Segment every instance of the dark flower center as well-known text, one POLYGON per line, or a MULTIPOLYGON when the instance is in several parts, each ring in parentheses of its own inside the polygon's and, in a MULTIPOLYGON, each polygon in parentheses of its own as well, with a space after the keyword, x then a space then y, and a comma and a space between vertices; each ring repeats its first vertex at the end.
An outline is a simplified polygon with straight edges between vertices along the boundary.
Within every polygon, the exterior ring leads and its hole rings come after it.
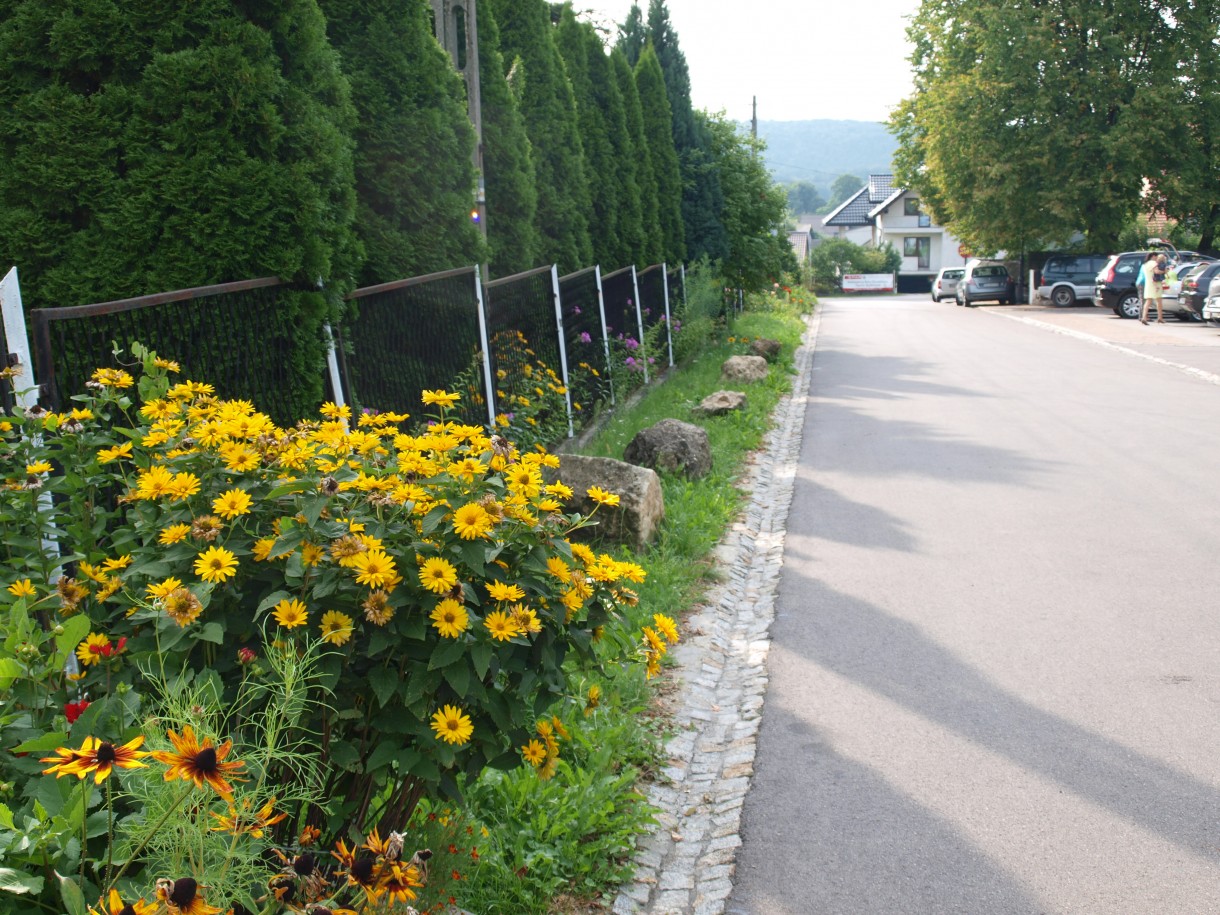
POLYGON ((175 881, 169 895, 169 901, 179 907, 187 906, 195 899, 197 892, 197 883, 193 878, 185 877, 175 881))
POLYGON ((103 742, 96 748, 95 756, 98 762, 103 763, 112 763, 117 759, 115 748, 111 743, 103 742))
POLYGON ((132 904, 127 904, 119 911, 118 915, 136 915, 136 912, 132 904))
POLYGON ((354 862, 351 868, 351 876, 361 883, 366 883, 370 881, 373 875, 374 863, 374 859, 370 857, 363 857, 354 862))
POLYGON ((293 868, 296 873, 301 876, 308 876, 313 873, 316 867, 316 861, 315 856, 309 853, 305 853, 298 856, 293 863, 293 868))
POLYGON ((204 773, 211 773, 216 771, 218 766, 216 751, 213 747, 205 747, 196 754, 194 761, 195 768, 204 773))

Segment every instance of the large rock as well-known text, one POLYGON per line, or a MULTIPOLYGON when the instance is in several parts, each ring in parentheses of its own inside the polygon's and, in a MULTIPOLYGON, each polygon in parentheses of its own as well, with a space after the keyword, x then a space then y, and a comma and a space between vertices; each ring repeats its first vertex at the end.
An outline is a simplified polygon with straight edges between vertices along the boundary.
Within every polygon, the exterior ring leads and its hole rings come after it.
POLYGON ((764 338, 758 338, 751 343, 750 350, 753 355, 762 357, 769 362, 774 362, 778 357, 781 351, 782 346, 780 342, 775 340, 764 338))
POLYGON ((723 362, 721 376, 726 379, 750 383, 764 380, 768 373, 768 366, 766 360, 760 356, 735 355, 723 362))
POLYGON ((743 409, 747 401, 746 395, 742 392, 726 390, 721 390, 707 396, 691 411, 698 415, 707 416, 715 416, 743 409))
POLYGON ((675 419, 663 419, 652 426, 638 432, 624 450, 624 460, 637 465, 672 472, 679 472, 692 479, 703 477, 712 469, 712 456, 707 432, 699 426, 675 419))
POLYGON ((556 477, 573 490, 573 499, 564 505, 567 510, 589 514, 596 504, 585 495, 590 487, 597 487, 621 497, 618 507, 598 506, 595 517, 597 525, 576 531, 573 536, 584 539, 603 538, 623 543, 638 551, 654 538, 664 517, 664 500, 659 477, 654 470, 609 458, 560 454, 560 468, 545 471, 549 482, 553 482, 556 477))

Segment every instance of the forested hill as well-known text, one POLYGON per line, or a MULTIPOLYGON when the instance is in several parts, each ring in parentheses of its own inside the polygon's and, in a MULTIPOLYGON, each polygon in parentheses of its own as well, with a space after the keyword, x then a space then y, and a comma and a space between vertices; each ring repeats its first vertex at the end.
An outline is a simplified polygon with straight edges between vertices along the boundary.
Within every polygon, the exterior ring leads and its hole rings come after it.
POLYGON ((778 182, 806 181, 815 185, 825 194, 836 177, 842 174, 851 174, 864 178, 871 173, 886 173, 891 171, 891 159, 897 143, 883 124, 878 122, 839 120, 807 120, 803 121, 759 121, 759 135, 767 141, 765 157, 768 167, 778 182))

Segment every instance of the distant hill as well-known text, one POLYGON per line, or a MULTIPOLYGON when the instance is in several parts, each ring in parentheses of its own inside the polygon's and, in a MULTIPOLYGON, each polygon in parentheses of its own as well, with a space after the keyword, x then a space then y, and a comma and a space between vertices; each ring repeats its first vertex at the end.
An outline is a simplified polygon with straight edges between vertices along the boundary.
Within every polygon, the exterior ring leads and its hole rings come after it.
POLYGON ((824 196, 828 194, 830 186, 838 175, 853 174, 864 180, 871 173, 889 173, 892 169, 891 160, 897 144, 884 125, 877 122, 841 120, 808 120, 804 121, 759 121, 759 135, 767 141, 765 160, 776 180, 782 182, 805 180, 815 184, 824 196))

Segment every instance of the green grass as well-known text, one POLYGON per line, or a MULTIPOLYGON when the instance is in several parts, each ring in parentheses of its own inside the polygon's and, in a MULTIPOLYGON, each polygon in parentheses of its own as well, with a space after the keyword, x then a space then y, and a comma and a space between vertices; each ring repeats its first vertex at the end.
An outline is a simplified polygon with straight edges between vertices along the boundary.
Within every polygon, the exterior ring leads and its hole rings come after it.
MULTIPOLYGON (((488 773, 467 790, 467 810, 489 831, 478 867, 462 882, 460 904, 477 913, 543 913, 556 910, 555 898, 592 900, 615 891, 631 874, 631 856, 637 839, 656 825, 641 792, 658 770, 667 723, 654 702, 657 681, 647 682, 641 663, 599 670, 571 667, 572 680, 582 695, 592 683, 602 688, 602 705, 586 717, 578 712, 565 716, 572 738, 563 742, 560 769, 551 781, 541 781, 530 768, 488 773)), ((621 459, 626 445, 637 432, 667 417, 696 423, 707 429, 713 454, 713 470, 699 481, 661 473, 667 515, 658 537, 643 555, 620 554, 641 563, 648 574, 622 628, 606 635, 608 642, 637 641, 640 630, 658 611, 678 619, 699 600, 718 575, 709 555, 737 514, 745 496, 737 486, 750 453, 761 445, 777 402, 791 387, 794 354, 804 325, 795 310, 780 306, 748 311, 712 335, 689 362, 671 371, 662 384, 654 384, 631 409, 621 409, 581 453, 621 459), (784 349, 765 381, 745 386, 747 408, 720 417, 694 418, 691 411, 706 395, 731 386, 720 379, 721 365, 729 356, 748 352, 748 340, 757 336, 780 340, 784 349)), ((770 297, 751 303, 756 307, 771 304, 770 297)))

